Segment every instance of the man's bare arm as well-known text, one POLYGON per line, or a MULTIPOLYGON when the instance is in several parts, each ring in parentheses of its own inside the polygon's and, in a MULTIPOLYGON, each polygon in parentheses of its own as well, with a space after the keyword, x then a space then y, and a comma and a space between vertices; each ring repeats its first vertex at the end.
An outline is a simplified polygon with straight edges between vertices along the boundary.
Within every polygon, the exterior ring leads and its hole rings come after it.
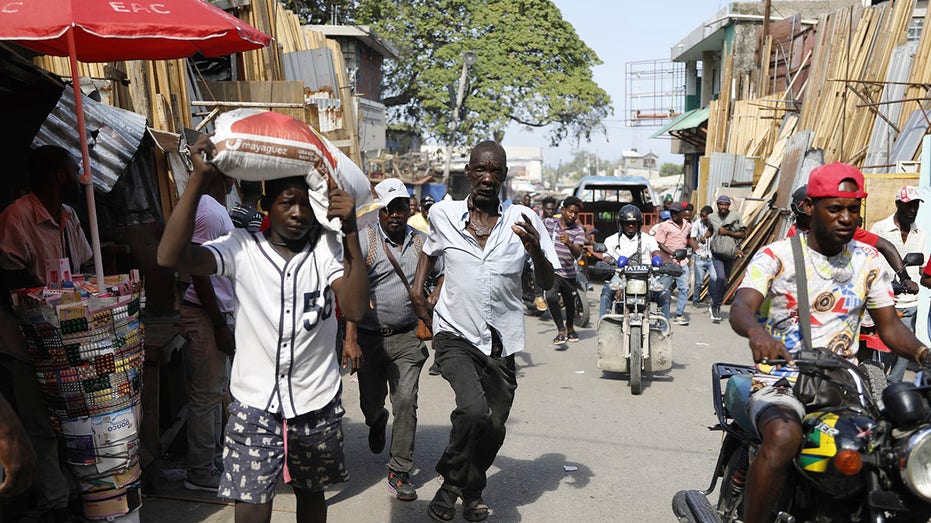
POLYGON ((785 359, 790 365, 793 361, 784 344, 772 337, 757 320, 757 313, 765 297, 757 291, 752 289, 744 288, 738 290, 734 298, 730 311, 730 323, 732 328, 738 335, 748 338, 754 361, 759 362, 764 360, 785 359))
POLYGON ((922 361, 918 363, 927 366, 931 365, 931 355, 928 350, 915 336, 913 332, 906 327, 899 317, 894 307, 890 306, 869 310, 870 314, 876 324, 878 333, 882 341, 895 353, 916 362, 916 356, 920 356, 922 361))

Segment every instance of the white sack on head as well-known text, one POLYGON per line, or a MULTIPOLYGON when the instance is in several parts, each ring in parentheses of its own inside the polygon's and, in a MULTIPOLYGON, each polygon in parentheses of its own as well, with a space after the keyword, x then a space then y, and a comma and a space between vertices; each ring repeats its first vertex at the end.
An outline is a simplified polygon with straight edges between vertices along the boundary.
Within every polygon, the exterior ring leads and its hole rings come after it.
POLYGON ((309 187, 310 202, 317 220, 329 230, 339 230, 339 219, 327 220, 328 199, 327 180, 332 177, 338 187, 352 195, 358 207, 372 199, 369 181, 360 168, 328 140, 307 124, 279 113, 252 109, 238 109, 221 114, 216 120, 216 131, 211 139, 217 150, 211 161, 222 173, 241 180, 262 181, 295 176, 305 176, 309 187))

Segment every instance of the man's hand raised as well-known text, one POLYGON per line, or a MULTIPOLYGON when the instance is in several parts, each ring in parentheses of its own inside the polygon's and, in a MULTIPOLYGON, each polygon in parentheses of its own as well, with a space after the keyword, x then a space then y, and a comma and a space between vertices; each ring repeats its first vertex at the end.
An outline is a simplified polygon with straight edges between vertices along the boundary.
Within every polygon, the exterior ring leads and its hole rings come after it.
POLYGON ((356 231, 356 219, 354 198, 347 192, 338 187, 332 174, 327 177, 328 196, 329 204, 327 215, 327 219, 338 218, 341 220, 341 226, 344 233, 347 233, 356 231))
POLYGON ((529 253, 539 252, 540 246, 540 242, 539 233, 533 225, 531 220, 527 215, 522 213, 523 221, 516 222, 512 225, 512 229, 520 238, 526 251, 529 253))

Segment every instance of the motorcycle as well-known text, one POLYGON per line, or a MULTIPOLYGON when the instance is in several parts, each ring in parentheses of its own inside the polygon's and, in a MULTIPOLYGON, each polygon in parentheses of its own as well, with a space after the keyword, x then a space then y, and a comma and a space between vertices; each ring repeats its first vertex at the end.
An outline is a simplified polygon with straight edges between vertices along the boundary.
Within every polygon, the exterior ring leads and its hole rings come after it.
MULTIPOLYGON (((577 275, 573 297, 575 304, 575 314, 573 324, 578 327, 585 328, 590 325, 590 307, 587 297, 588 281, 580 268, 583 262, 581 259, 577 264, 577 275)), ((546 308, 541 309, 537 306, 536 297, 542 294, 542 290, 538 292, 538 288, 534 280, 532 262, 528 259, 523 270, 521 279, 522 283, 522 300, 526 309, 525 314, 536 316, 540 316, 546 312, 546 308)), ((560 305, 564 310, 564 305, 560 298, 560 305)))
MULTIPOLYGON (((888 377, 896 361, 896 357, 880 338, 873 323, 866 318, 861 326, 857 356, 858 360, 862 362, 870 361, 881 369, 888 377)), ((920 253, 909 253, 903 258, 904 266, 924 266, 924 255, 920 253)), ((896 296, 909 292, 903 283, 897 277, 892 283, 893 292, 896 296)))
MULTIPOLYGON (((886 386, 886 378, 871 365, 855 365, 827 350, 802 350, 795 359, 800 378, 822 379, 815 401, 808 405, 802 422, 803 444, 772 516, 777 522, 816 521, 859 521, 880 522, 927 521, 931 516, 931 468, 928 464, 931 453, 931 376, 919 375, 918 384, 904 382, 886 386)), ((705 490, 683 490, 674 495, 671 507, 680 522, 733 523, 742 518, 743 495, 748 467, 758 451, 760 443, 744 410, 755 367, 716 362, 712 368, 713 401, 719 424, 711 429, 723 431, 722 443, 709 488, 705 490), (720 477, 722 483, 716 508, 706 497, 714 491, 720 477)))
MULTIPOLYGON (((670 369, 672 364, 671 355, 671 326, 669 320, 656 310, 650 298, 650 292, 663 289, 657 278, 662 274, 677 276, 682 273, 681 267, 674 263, 663 265, 659 257, 654 257, 651 265, 629 263, 628 259, 622 256, 616 262, 617 268, 612 268, 605 262, 597 262, 596 269, 600 271, 611 269, 616 275, 608 285, 617 292, 609 310, 598 322, 597 366, 604 371, 627 373, 632 395, 642 394, 642 372, 656 372, 670 369)), ((595 252, 605 252, 604 244, 596 244, 595 252)), ((685 256, 685 249, 681 249, 681 255, 685 256)))

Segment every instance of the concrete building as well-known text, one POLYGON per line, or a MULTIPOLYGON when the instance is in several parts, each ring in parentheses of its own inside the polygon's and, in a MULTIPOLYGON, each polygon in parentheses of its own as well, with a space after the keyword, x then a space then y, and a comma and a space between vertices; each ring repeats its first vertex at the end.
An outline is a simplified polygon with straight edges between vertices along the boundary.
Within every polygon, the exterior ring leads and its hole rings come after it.
MULTIPOLYGON (((306 28, 320 32, 339 42, 348 74, 351 89, 354 96, 358 118, 358 131, 360 146, 363 158, 377 156, 380 151, 386 149, 386 109, 382 103, 382 66, 385 59, 397 59, 400 51, 390 42, 382 38, 371 28, 367 26, 337 25, 307 25, 306 28)), ((314 91, 312 87, 308 86, 309 90, 314 91)), ((319 100, 316 105, 322 106, 319 100)), ((324 105, 331 102, 323 101, 324 105)))
MULTIPOLYGON (((735 49, 733 66, 735 74, 759 68, 758 48, 764 17, 765 2, 734 2, 726 5, 705 22, 697 27, 671 48, 671 61, 685 63, 685 112, 652 136, 668 135, 672 137, 671 152, 685 155, 684 167, 686 184, 693 189, 697 182, 699 157, 705 154, 705 138, 707 127, 709 101, 716 99, 721 88, 722 57, 735 49)), ((771 23, 793 17, 802 27, 815 25, 819 16, 848 6, 869 4, 870 0, 793 0, 789 1, 773 1, 769 18, 771 23)))
POLYGON ((644 154, 638 152, 636 149, 622 151, 619 168, 624 175, 630 171, 635 170, 657 170, 659 157, 655 154, 651 152, 644 154))

